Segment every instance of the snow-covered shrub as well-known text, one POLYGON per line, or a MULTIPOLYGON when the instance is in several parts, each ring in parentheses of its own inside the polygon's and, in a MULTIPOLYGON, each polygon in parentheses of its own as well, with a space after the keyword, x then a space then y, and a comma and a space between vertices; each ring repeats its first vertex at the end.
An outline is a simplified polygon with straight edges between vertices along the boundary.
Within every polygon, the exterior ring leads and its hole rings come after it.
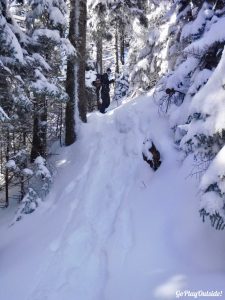
POLYGON ((20 221, 23 217, 23 215, 29 214, 35 211, 37 207, 41 204, 41 199, 35 191, 31 188, 29 188, 27 193, 21 202, 21 204, 17 212, 15 217, 15 221, 20 221))
POLYGON ((225 108, 224 104, 225 96, 225 91, 223 85, 223 77, 225 73, 225 50, 217 67, 212 73, 208 81, 192 98, 189 110, 189 119, 187 123, 183 125, 179 125, 179 127, 186 131, 180 142, 180 146, 186 153, 193 152, 197 161, 209 160, 209 167, 203 176, 202 181, 203 182, 200 187, 202 192, 201 213, 205 216, 209 216, 212 224, 218 229, 224 228, 223 224, 224 220, 224 203, 222 206, 224 196, 222 187, 223 177, 221 170, 223 163, 223 159, 222 158, 225 141, 225 108), (213 207, 217 208, 213 211, 213 207))
POLYGON ((34 171, 35 177, 35 181, 33 184, 34 187, 41 199, 42 198, 43 199, 49 191, 50 186, 52 182, 52 176, 49 170, 46 165, 46 160, 42 157, 40 156, 36 158, 34 162, 35 167, 34 171))
POLYGON ((27 192, 23 198, 20 206, 16 216, 16 221, 18 221, 22 218, 24 214, 28 214, 32 213, 39 207, 49 191, 52 181, 52 175, 46 165, 46 160, 42 157, 40 156, 35 159, 34 164, 33 171, 33 175, 31 178, 29 185, 27 189, 27 192))
POLYGON ((6 168, 14 175, 15 179, 19 179, 19 183, 14 180, 14 185, 20 184, 20 194, 22 199, 16 216, 17 221, 21 219, 23 214, 28 214, 33 212, 42 202, 49 191, 52 181, 52 175, 46 165, 46 160, 40 156, 36 158, 33 164, 28 165, 28 160, 29 156, 26 150, 21 150, 6 163, 6 168))
MULTIPOLYGON (((225 54, 224 50, 225 40, 225 35, 222 29, 225 25, 225 20, 224 13, 217 10, 212 4, 205 1, 202 4, 198 3, 188 9, 192 17, 182 28, 180 32, 179 40, 183 46, 182 52, 178 55, 174 68, 164 77, 160 81, 156 91, 156 99, 161 106, 164 105, 169 114, 171 125, 174 129, 176 142, 179 146, 187 155, 192 153, 201 179, 200 184, 201 204, 199 209, 204 221, 207 215, 210 219, 212 225, 217 229, 224 229, 224 212, 223 167, 223 149, 225 142, 225 117, 224 113, 225 109, 224 104, 225 95, 223 78, 225 73, 225 54), (177 101, 177 97, 182 92, 182 101, 177 101), (167 92, 173 90, 171 91, 167 96, 167 92)), ((178 17, 178 24, 181 22, 178 17)))
POLYGON ((205 217, 209 217, 212 225, 214 227, 217 229, 225 229, 225 146, 224 146, 218 153, 203 176, 201 180, 200 187, 201 192, 200 213, 205 222, 205 217))
POLYGON ((129 88, 129 76, 125 71, 117 80, 116 78, 115 85, 115 89, 114 100, 116 100, 117 101, 125 96, 126 96, 127 92, 129 88))
POLYGON ((13 185, 19 187, 19 199, 21 200, 24 196, 29 186, 29 180, 33 177, 33 173, 32 169, 28 167, 29 155, 29 154, 25 149, 21 149, 23 150, 20 150, 8 160, 5 166, 8 172, 8 175, 12 176, 13 185))
POLYGON ((168 57, 169 53, 168 50, 174 31, 173 25, 175 24, 174 6, 172 5, 172 1, 162 1, 158 3, 152 1, 149 6, 146 12, 146 16, 148 20, 148 27, 143 26, 139 20, 135 19, 133 23, 133 36, 130 45, 130 49, 128 53, 128 64, 130 71, 130 93, 131 93, 138 89, 145 90, 151 89, 162 75, 166 73, 170 67, 168 64, 168 57))
POLYGON ((219 229, 224 228, 224 192, 222 188, 224 177, 221 167, 223 164, 220 153, 225 145, 225 117, 224 113, 225 85, 224 79, 225 71, 225 55, 224 51, 225 39, 225 34, 223 29, 225 25, 225 1, 192 1, 178 0, 173 2, 167 1, 166 10, 163 2, 159 4, 153 4, 148 29, 140 30, 140 25, 136 23, 134 33, 134 40, 137 44, 136 48, 132 44, 128 60, 135 62, 133 67, 130 63, 131 73, 131 90, 135 90, 135 81, 138 88, 147 89, 150 77, 156 73, 157 82, 154 93, 155 102, 159 105, 161 111, 168 114, 170 125, 174 132, 175 141, 179 149, 183 150, 186 155, 192 154, 197 171, 201 178, 200 185, 201 203, 200 212, 203 217, 208 216, 211 220, 212 225, 219 229))

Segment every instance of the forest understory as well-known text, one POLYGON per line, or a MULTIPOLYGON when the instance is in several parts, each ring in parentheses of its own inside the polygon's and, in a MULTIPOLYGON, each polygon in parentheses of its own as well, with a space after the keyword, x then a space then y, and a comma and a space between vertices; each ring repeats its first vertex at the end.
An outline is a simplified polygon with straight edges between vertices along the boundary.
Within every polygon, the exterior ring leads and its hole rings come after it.
POLYGON ((0 0, 0 237, 0 299, 13 300, 124 300, 183 299, 187 297, 202 299, 208 297, 224 299, 225 265, 225 183, 225 31, 225 0, 77 0, 14 1, 0 0))

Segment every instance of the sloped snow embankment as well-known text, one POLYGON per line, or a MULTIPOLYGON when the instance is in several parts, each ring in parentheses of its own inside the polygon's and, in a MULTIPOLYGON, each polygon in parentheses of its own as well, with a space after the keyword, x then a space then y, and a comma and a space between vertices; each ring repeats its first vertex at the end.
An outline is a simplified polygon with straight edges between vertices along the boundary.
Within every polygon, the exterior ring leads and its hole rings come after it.
POLYGON ((181 161, 181 156, 174 148, 170 132, 166 120, 160 118, 150 96, 129 101, 103 115, 96 113, 90 115, 87 123, 81 126, 79 139, 76 144, 63 150, 58 161, 59 175, 44 205, 34 214, 28 216, 12 227, 1 228, 0 263, 0 299, 15 300, 128 300, 176 299, 176 290, 190 289, 195 290, 216 290, 221 291, 224 285, 225 277, 222 273, 225 268, 225 240, 223 232, 217 232, 207 225, 201 223, 198 213, 198 199, 196 193, 196 179, 188 176, 191 172, 190 160, 181 161), (159 170, 153 173, 142 158, 142 143, 146 137, 153 138, 161 153, 163 162, 159 170))

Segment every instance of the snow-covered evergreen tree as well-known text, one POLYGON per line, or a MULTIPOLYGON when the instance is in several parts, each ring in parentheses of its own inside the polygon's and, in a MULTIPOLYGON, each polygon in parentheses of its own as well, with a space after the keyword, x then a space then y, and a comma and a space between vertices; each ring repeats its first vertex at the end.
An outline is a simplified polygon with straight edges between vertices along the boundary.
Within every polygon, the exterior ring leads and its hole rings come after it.
MULTIPOLYGON (((19 157, 21 153, 31 151, 31 156, 32 160, 41 154, 46 157, 47 151, 47 137, 52 139, 52 131, 59 135, 63 122, 63 103, 68 99, 62 78, 62 73, 64 69, 67 56, 73 56, 75 53, 74 49, 66 38, 66 14, 67 8, 64 1, 44 3, 46 2, 29 1, 25 3, 18 3, 14 2, 9 4, 7 1, 2 1, 0 12, 0 45, 0 66, 1 70, 0 77, 0 111, 1 121, 0 125, 1 129, 1 164, 5 165, 6 161, 11 160, 15 157, 19 157), (49 129, 47 132, 47 122, 49 129), (59 110, 59 116, 56 115, 59 110)), ((2 174, 5 178, 5 182, 6 202, 8 202, 9 178, 9 174, 13 175, 12 179, 13 185, 17 184, 18 178, 20 178, 21 184, 21 198, 28 187, 23 187, 23 172, 1 167, 2 174)))
POLYGON ((129 88, 129 76, 127 72, 123 72, 121 76, 120 77, 116 79, 115 84, 114 100, 118 101, 120 99, 126 96, 127 93, 129 88))
POLYGON ((172 1, 148 1, 143 8, 143 18, 139 18, 137 16, 132 24, 132 38, 130 42, 130 48, 128 54, 128 59, 127 63, 130 76, 130 94, 135 93, 141 93, 151 89, 162 76, 164 74, 171 68, 169 56, 169 50, 175 30, 175 7, 172 1))
MULTIPOLYGON (((31 111, 32 107, 32 103, 29 97, 23 74, 26 65, 26 61, 25 57, 26 53, 25 46, 27 39, 26 34, 22 32, 9 11, 8 1, 0 1, 0 66, 1 70, 0 75, 0 102, 1 120, 0 124, 1 134, 1 159, 3 166, 12 154, 15 153, 21 149, 23 137, 26 133, 25 129, 26 125, 29 120, 27 113, 31 111)), ((6 206, 8 202, 9 178, 7 169, 2 168, 2 173, 5 179, 5 190, 6 206)))
POLYGON ((67 23, 66 20, 67 7, 65 1, 34 1, 32 0, 28 2, 30 9, 27 15, 26 20, 29 35, 32 40, 32 46, 34 50, 35 59, 39 59, 42 64, 41 68, 35 69, 32 87, 35 105, 33 129, 33 138, 31 156, 31 160, 34 161, 37 156, 41 155, 46 158, 47 152, 47 134, 48 108, 52 101, 67 101, 67 96, 59 80, 61 75, 65 52, 69 55, 73 54, 74 50, 65 36, 67 23))
POLYGON ((223 1, 217 1, 215 4, 210 1, 177 1, 175 6, 176 20, 175 24, 178 29, 174 31, 174 36, 173 40, 170 44, 169 50, 170 56, 176 53, 175 58, 172 62, 171 69, 168 69, 168 73, 159 81, 156 91, 156 99, 163 110, 169 113, 171 125, 175 132, 175 141, 186 154, 192 154, 196 165, 195 173, 199 173, 201 180, 200 184, 201 198, 200 212, 204 220, 206 215, 210 217, 212 225, 219 229, 224 228, 224 211, 223 176, 221 170, 221 166, 218 162, 219 157, 221 157, 225 140, 224 135, 223 110, 223 82, 221 79, 224 73, 224 53, 225 37, 221 29, 224 25, 224 18, 223 1))
POLYGON ((40 156, 35 159, 34 164, 34 170, 26 169, 23 170, 23 173, 27 176, 31 176, 31 183, 28 188, 26 193, 22 200, 19 208, 16 215, 15 220, 18 221, 23 217, 23 215, 29 214, 35 211, 41 204, 44 198, 47 194, 49 192, 50 186, 52 182, 52 176, 50 172, 46 166, 46 160, 42 157, 40 156))
POLYGON ((203 217, 209 216, 213 225, 218 228, 224 228, 224 197, 222 185, 223 176, 217 162, 224 145, 224 133, 222 100, 223 88, 223 54, 225 41, 222 29, 224 25, 224 1, 192 1, 178 0, 176 1, 149 1, 145 10, 149 25, 143 26, 138 18, 132 23, 133 29, 133 35, 128 56, 128 62, 130 77, 130 86, 129 90, 131 95, 137 92, 142 93, 156 85, 154 96, 155 101, 159 106, 161 112, 168 113, 171 127, 174 131, 176 144, 188 155, 192 154, 196 165, 194 173, 198 173, 202 177, 200 185, 201 196, 201 203, 200 210, 203 217), (219 167, 216 173, 216 166, 219 167))

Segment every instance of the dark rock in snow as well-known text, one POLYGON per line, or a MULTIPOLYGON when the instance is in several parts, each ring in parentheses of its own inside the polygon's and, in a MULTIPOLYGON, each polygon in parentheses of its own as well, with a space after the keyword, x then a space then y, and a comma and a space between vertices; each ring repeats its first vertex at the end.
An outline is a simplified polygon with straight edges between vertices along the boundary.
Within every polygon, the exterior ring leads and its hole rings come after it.
POLYGON ((151 140, 147 139, 143 144, 143 151, 142 153, 144 161, 146 161, 155 172, 160 166, 161 164, 160 156, 160 152, 157 149, 153 142, 151 140))

